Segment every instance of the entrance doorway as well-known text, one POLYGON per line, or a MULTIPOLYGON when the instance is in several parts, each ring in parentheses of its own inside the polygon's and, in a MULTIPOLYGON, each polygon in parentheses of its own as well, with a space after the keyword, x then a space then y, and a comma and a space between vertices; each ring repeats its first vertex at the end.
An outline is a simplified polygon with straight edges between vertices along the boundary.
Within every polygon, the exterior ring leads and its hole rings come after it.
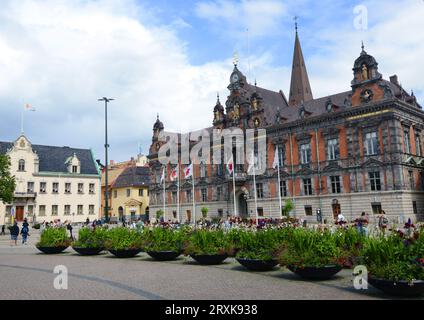
POLYGON ((338 201, 339 200, 333 200, 332 205, 333 214, 334 220, 337 220, 338 216, 341 212, 341 207, 338 201))
POLYGON ((124 212, 123 207, 119 207, 118 211, 119 215, 119 221, 123 222, 124 220, 124 212))
POLYGON ((245 198, 245 194, 243 193, 242 192, 239 196, 238 207, 238 213, 241 218, 247 218, 248 216, 248 207, 247 202, 245 198))
POLYGON ((16 221, 21 222, 24 220, 24 208, 23 206, 19 206, 17 207, 16 208, 16 221))

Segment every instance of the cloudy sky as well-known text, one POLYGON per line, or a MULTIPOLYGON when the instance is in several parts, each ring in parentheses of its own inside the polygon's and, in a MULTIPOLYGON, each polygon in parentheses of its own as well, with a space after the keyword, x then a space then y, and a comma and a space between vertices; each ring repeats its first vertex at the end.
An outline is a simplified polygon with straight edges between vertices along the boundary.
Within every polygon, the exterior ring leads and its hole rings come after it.
POLYGON ((414 90, 420 103, 424 103, 424 89, 422 80, 424 52, 424 0, 353 1, 349 0, 233 0, 158 0, 152 1, 130 0, 1 0, 0 19, 0 141, 12 141, 20 134, 21 110, 27 102, 37 108, 35 112, 25 112, 25 132, 33 143, 88 148, 92 148, 97 158, 103 158, 104 130, 104 106, 96 100, 104 96, 115 98, 109 109, 111 158, 120 161, 136 155, 141 145, 143 153, 147 152, 151 139, 152 127, 158 112, 167 130, 184 132, 211 126, 217 91, 225 100, 234 53, 238 51, 240 68, 253 84, 256 78, 259 86, 288 93, 294 41, 294 16, 299 16, 299 32, 315 98, 349 89, 353 64, 360 52, 361 40, 365 42, 367 52, 375 56, 384 78, 396 73, 406 90, 414 90))

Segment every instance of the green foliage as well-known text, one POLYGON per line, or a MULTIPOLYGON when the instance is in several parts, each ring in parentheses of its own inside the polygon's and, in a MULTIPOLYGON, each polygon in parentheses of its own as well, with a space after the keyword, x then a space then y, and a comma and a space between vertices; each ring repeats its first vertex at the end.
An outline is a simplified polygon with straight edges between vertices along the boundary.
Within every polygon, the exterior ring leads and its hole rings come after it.
POLYGON ((394 233, 387 236, 382 236, 374 238, 368 238, 365 242, 361 253, 364 259, 365 264, 372 275, 379 278, 396 281, 405 280, 403 281, 424 280, 424 269, 416 260, 424 258, 424 237, 422 233, 417 231, 412 237, 407 237, 394 233))
POLYGON ((290 265, 302 268, 305 267, 319 267, 336 264, 341 265, 344 263, 344 258, 343 251, 338 247, 335 235, 328 231, 319 231, 300 228, 294 230, 288 238, 288 241, 282 246, 279 258, 280 265, 285 266, 290 265))
POLYGON ((187 233, 187 229, 183 228, 175 230, 169 228, 157 227, 158 228, 145 229, 142 234, 142 239, 143 247, 145 251, 152 251, 156 252, 165 251, 169 251, 182 252, 183 248, 183 244, 185 240, 187 233))
POLYGON ((63 228, 48 228, 46 229, 41 233, 40 240, 37 244, 37 247, 65 247, 69 246, 71 241, 69 237, 68 236, 67 231, 66 229, 62 227, 63 228))
POLYGON ((241 258, 260 260, 271 260, 276 258, 278 250, 287 239, 292 230, 288 227, 283 229, 268 229, 255 231, 239 229, 232 229, 228 235, 232 248, 233 253, 236 257, 241 258))
POLYGON ((354 264, 354 261, 360 257, 360 251, 364 242, 366 241, 366 236, 359 233, 356 227, 351 227, 347 228, 341 228, 335 232, 335 237, 336 245, 343 251, 345 256, 349 259, 349 263, 354 264))
POLYGON ((221 230, 207 230, 199 229, 189 234, 185 243, 185 254, 188 255, 192 254, 199 255, 207 255, 226 254, 229 252, 230 246, 227 235, 221 230))
POLYGON ((204 207, 201 208, 202 216, 204 219, 207 218, 207 217, 209 210, 208 208, 204 207))
POLYGON ((163 210, 159 210, 157 211, 156 212, 156 217, 159 221, 163 215, 164 217, 164 211, 163 210))
POLYGON ((106 235, 105 248, 111 250, 122 250, 137 249, 141 248, 142 244, 141 234, 135 230, 128 229, 124 227, 117 227, 119 228, 114 228, 107 231, 106 235))
POLYGON ((41 228, 41 224, 38 223, 34 225, 33 226, 32 228, 36 230, 39 230, 41 228))
POLYGON ((292 200, 291 199, 287 199, 285 202, 283 207, 282 208, 282 215, 288 217, 290 212, 294 209, 294 204, 292 200))
POLYGON ((0 201, 7 203, 11 203, 13 200, 16 184, 15 177, 10 175, 10 167, 11 165, 9 156, 4 155, 0 155, 0 201))
POLYGON ((96 228, 92 230, 89 228, 85 227, 79 230, 78 240, 73 243, 73 246, 77 248, 104 248, 106 239, 107 239, 107 229, 103 228, 96 228))

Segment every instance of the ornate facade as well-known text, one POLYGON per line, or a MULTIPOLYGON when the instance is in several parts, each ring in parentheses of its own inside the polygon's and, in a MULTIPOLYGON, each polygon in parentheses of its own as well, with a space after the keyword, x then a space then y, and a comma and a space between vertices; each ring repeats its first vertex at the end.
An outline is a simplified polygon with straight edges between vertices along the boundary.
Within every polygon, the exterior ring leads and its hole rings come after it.
MULTIPOLYGON (((352 84, 350 90, 314 100, 297 31, 295 45, 289 100, 282 91, 275 92, 250 84, 236 65, 230 77, 229 94, 224 107, 218 99, 213 111, 213 126, 207 130, 239 127, 243 129, 261 128, 267 131, 267 168, 265 174, 256 177, 259 216, 279 217, 279 189, 283 199, 293 199, 295 206, 292 216, 315 220, 317 209, 321 209, 324 219, 331 221, 341 211, 348 219, 355 220, 364 210, 374 217, 382 209, 395 221, 407 219, 420 220, 424 219, 424 161, 423 152, 424 114, 413 93, 407 93, 398 82, 397 75, 386 81, 379 72, 377 61, 363 49, 354 63, 352 84), (281 184, 278 186, 278 172, 272 166, 276 150, 279 150, 281 184)), ((225 170, 225 165, 201 165, 195 166, 195 181, 196 217, 200 217, 201 207, 208 207, 210 216, 225 216, 234 214, 233 186, 232 179, 225 170)), ((159 132, 165 128, 159 118, 154 126, 153 139, 149 157, 151 170, 150 203, 151 213, 163 208, 163 185, 160 181, 162 168, 158 161, 158 151, 162 143, 158 141, 159 132)), ((167 176, 166 187, 166 218, 177 218, 177 192, 180 199, 180 217, 184 220, 192 216, 192 191, 191 179, 182 182, 179 189, 167 176)), ((253 177, 246 175, 247 165, 237 165, 236 170, 236 198, 238 214, 244 217, 255 217, 253 177)))

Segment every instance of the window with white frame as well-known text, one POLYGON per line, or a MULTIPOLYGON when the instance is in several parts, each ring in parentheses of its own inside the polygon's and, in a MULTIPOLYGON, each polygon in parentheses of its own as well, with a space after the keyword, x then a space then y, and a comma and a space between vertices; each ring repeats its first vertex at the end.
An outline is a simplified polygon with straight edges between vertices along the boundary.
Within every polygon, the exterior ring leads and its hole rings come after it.
POLYGON ((40 182, 40 192, 41 194, 45 194, 47 191, 47 183, 45 182, 40 182))
POLYGON ((202 202, 207 202, 207 190, 206 188, 202 188, 201 191, 202 198, 202 202))
POLYGON ((52 216, 58 216, 58 205, 52 205, 52 216))
POLYGON ((19 159, 18 166, 18 171, 20 172, 24 172, 25 170, 25 160, 21 159, 20 161, 19 159))
POLYGON ((77 215, 83 215, 83 205, 78 205, 77 208, 77 215))
POLYGON ((71 215, 71 206, 69 205, 65 205, 64 208, 64 215, 68 216, 71 215))
POLYGON ((27 193, 30 194, 34 193, 34 182, 28 182, 27 185, 27 193))
POLYGON ((95 192, 95 184, 94 183, 90 183, 89 186, 89 192, 90 194, 94 194, 95 192))
POLYGON ((381 185, 380 172, 376 171, 377 172, 369 172, 369 176, 371 191, 381 191, 381 185))
POLYGON ((404 150, 406 154, 411 154, 410 136, 410 133, 409 129, 404 129, 404 150))
POLYGON ((39 216, 45 216, 46 214, 46 206, 44 205, 40 205, 39 208, 38 213, 39 211, 39 216))
POLYGON ((313 195, 312 182, 311 178, 305 178, 307 179, 303 179, 304 195, 308 196, 313 195))
POLYGON ((71 194, 71 183, 65 183, 65 194, 71 194))
POLYGON ((329 139, 327 142, 327 156, 329 161, 333 161, 338 159, 339 157, 339 152, 338 139, 329 139))
POLYGON ((83 194, 84 192, 84 184, 82 183, 78 183, 78 192, 79 194, 83 194))
POLYGON ((310 143, 306 143, 308 144, 302 144, 300 148, 301 155, 301 164, 309 164, 311 161, 311 147, 310 143))
POLYGON ((415 137, 416 153, 417 156, 422 156, 422 149, 421 142, 421 138, 419 133, 416 133, 415 137))
POLYGON ((95 213, 95 206, 93 205, 89 205, 89 215, 94 215, 95 213))
POLYGON ((280 194, 282 197, 286 197, 288 196, 287 185, 287 181, 283 180, 284 181, 280 181, 280 194))
POLYGON ((341 192, 341 185, 340 176, 332 176, 330 177, 331 185, 331 189, 333 194, 340 194, 341 192))
POLYGON ((374 155, 378 154, 378 141, 377 132, 370 132, 365 134, 365 149, 366 155, 371 156, 369 155, 374 155))

